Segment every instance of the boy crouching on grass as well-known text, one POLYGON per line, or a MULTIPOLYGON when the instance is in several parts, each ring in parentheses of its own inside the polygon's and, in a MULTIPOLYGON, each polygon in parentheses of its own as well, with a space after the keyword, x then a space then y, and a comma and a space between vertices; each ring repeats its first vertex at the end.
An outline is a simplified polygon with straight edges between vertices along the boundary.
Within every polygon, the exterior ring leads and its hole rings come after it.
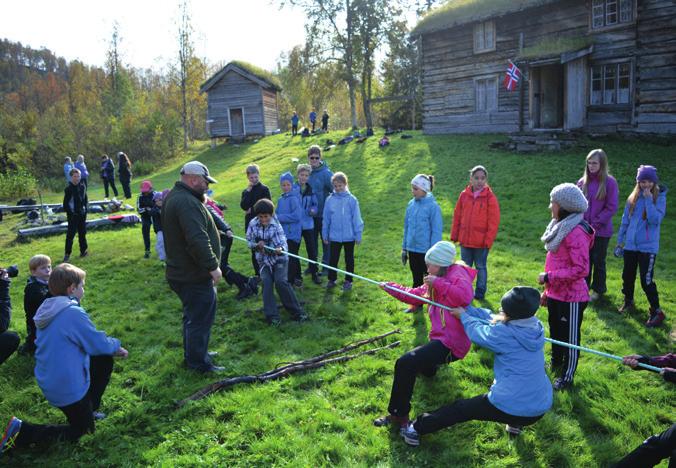
POLYGON ((28 423, 15 417, 11 417, 0 442, 0 455, 13 447, 19 448, 38 443, 53 443, 63 440, 76 441, 83 435, 95 430, 95 420, 104 418, 105 414, 98 412, 102 396, 108 384, 113 366, 113 357, 127 358, 128 351, 120 346, 120 341, 97 330, 86 312, 79 304, 84 294, 85 272, 71 264, 63 263, 54 268, 49 279, 49 290, 53 297, 46 299, 39 308, 34 318, 37 330, 35 375, 38 384, 48 402, 62 411, 68 420, 68 425, 41 425, 28 423))
POLYGON ((285 308, 291 312, 294 319, 302 322, 308 320, 308 316, 303 310, 287 278, 288 274, 288 256, 282 254, 288 250, 287 241, 282 226, 274 215, 274 203, 268 199, 263 199, 256 202, 253 208, 255 217, 248 225, 246 236, 250 247, 255 253, 263 288, 263 299, 264 311, 267 322, 271 325, 278 326, 281 322, 275 299, 273 287, 275 287, 285 308))
POLYGON ((36 329, 34 318, 35 314, 46 298, 50 297, 49 291, 48 282, 52 269, 50 256, 39 254, 32 257, 29 261, 29 266, 30 274, 24 292, 24 309, 26 317, 26 321, 27 335, 25 343, 19 349, 19 353, 33 355, 35 351, 36 329))

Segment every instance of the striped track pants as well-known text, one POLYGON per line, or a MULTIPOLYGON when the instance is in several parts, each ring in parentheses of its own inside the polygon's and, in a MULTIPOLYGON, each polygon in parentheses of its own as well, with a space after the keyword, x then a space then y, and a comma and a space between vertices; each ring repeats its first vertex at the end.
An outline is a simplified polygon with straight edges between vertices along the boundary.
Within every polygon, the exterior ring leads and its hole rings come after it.
MULTIPOLYGON (((580 344, 580 330, 583 318, 583 314, 588 302, 564 302, 548 298, 548 319, 550 331, 550 337, 556 340, 578 345, 580 344)), ((551 359, 552 367, 557 376, 568 382, 573 381, 579 358, 579 351, 574 349, 556 345, 552 345, 551 359)))

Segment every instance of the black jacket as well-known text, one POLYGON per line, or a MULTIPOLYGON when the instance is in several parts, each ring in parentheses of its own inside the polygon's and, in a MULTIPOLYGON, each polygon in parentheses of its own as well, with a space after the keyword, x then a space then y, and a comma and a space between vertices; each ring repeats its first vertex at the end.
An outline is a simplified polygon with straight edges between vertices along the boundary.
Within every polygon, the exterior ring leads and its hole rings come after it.
POLYGON ((101 171, 101 178, 108 180, 114 180, 115 171, 115 167, 114 163, 110 158, 104 161, 106 162, 102 162, 101 171))
POLYGON ((77 186, 70 183, 66 186, 64 193, 63 208, 67 214, 83 215, 87 215, 88 203, 87 188, 81 181, 77 186))
POLYGON ((130 166, 121 161, 120 160, 118 170, 119 178, 121 182, 127 182, 131 180, 132 174, 130 166))
POLYGON ((253 209, 254 204, 259 200, 264 199, 271 199, 271 195, 268 187, 260 182, 252 187, 251 191, 244 190, 242 193, 240 206, 242 210, 246 211, 250 209, 250 212, 245 214, 245 222, 244 231, 248 228, 249 223, 254 216, 253 209))

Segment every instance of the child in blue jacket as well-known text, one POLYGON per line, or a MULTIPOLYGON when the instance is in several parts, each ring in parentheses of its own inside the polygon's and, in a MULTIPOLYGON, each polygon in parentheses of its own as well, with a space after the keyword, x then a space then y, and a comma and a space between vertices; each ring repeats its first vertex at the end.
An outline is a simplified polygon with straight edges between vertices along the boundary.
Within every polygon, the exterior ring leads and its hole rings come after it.
MULTIPOLYGON (((341 172, 336 172, 331 179, 335 191, 327 198, 324 206, 322 226, 322 237, 324 244, 330 246, 330 266, 337 267, 340 257, 341 249, 345 248, 345 265, 348 273, 354 273, 354 246, 361 243, 364 223, 361 217, 358 199, 349 192, 347 176, 341 172)), ((328 277, 327 290, 336 286, 337 274, 335 270, 329 270, 328 277)), ((352 289, 352 276, 347 274, 342 287, 344 292, 352 289)))
MULTIPOLYGON (((404 229, 401 259, 404 266, 408 260, 413 281, 412 287, 416 288, 423 284, 423 278, 426 272, 425 254, 433 245, 442 240, 443 224, 441 210, 432 193, 434 185, 434 177, 430 175, 418 174, 411 180, 411 190, 413 197, 409 202, 406 209, 404 224, 404 229)), ((407 309, 408 312, 414 312, 423 309, 419 306, 412 306, 407 309)))
POLYGON ((666 187, 658 184, 657 168, 647 165, 641 165, 638 169, 636 179, 636 185, 627 200, 623 215, 617 241, 619 250, 623 248, 624 266, 622 275, 624 300, 623 304, 617 311, 623 312, 634 306, 634 286, 637 270, 640 269, 640 282, 650 304, 650 315, 646 323, 646 327, 657 327, 663 323, 665 315, 660 306, 657 287, 654 281, 654 265, 659 248, 660 226, 666 212, 666 187))
POLYGON ((406 428, 401 428, 401 434, 407 444, 414 446, 420 445, 420 436, 470 420, 495 421, 507 424, 507 431, 515 435, 520 433, 523 426, 535 423, 551 408, 553 390, 545 371, 544 352, 544 329, 540 321, 534 316, 540 305, 540 291, 530 287, 514 287, 501 298, 502 314, 493 317, 489 310, 470 307, 453 309, 451 313, 460 319, 471 341, 494 352, 494 381, 488 393, 467 399, 461 399, 430 413, 424 413, 406 428))
MULTIPOLYGON (((285 172, 280 177, 280 184, 282 192, 277 205, 277 218, 282 226, 287 240, 288 252, 298 256, 302 233, 302 210, 301 201, 299 193, 293 190, 293 175, 289 172, 285 172)), ((287 277, 289 283, 300 288, 302 283, 300 268, 300 263, 297 258, 289 257, 287 277)))
MULTIPOLYGON (((309 177, 313 168, 308 164, 299 164, 297 168, 297 177, 298 181, 293 188, 300 196, 302 212, 301 226, 302 230, 301 234, 304 241, 308 257, 311 261, 317 261, 318 249, 314 232, 314 218, 318 213, 318 200, 309 182, 309 177)), ((308 271, 312 276, 312 281, 316 284, 322 284, 318 274, 318 266, 314 263, 310 263, 308 267, 308 271)), ((299 280, 300 278, 300 269, 299 271, 299 280)))
POLYGON ((79 304, 84 294, 85 271, 67 263, 62 263, 52 270, 48 284, 52 297, 45 300, 38 310, 34 318, 37 330, 35 361, 35 376, 38 384, 48 402, 62 411, 67 417, 68 425, 42 425, 34 424, 12 417, 9 422, 4 439, 11 440, 10 447, 22 448, 37 443, 53 443, 62 440, 77 441, 82 435, 95 430, 95 419, 105 419, 105 414, 98 412, 103 394, 108 384, 113 367, 113 357, 127 357, 128 353, 120 344, 118 339, 109 337, 103 332, 97 330, 86 312, 79 304))

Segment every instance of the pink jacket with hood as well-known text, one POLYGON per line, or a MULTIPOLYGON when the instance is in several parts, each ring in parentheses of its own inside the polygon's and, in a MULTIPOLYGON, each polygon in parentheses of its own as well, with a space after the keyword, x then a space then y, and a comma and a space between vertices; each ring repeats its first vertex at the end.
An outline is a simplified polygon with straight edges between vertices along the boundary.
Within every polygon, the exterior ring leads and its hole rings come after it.
POLYGON ((594 234, 593 230, 590 232, 580 223, 563 240, 556 252, 547 252, 544 270, 548 277, 545 286, 545 292, 546 297, 565 302, 589 302, 589 291, 586 281, 589 271, 589 251, 593 244, 594 234))
MULTIPOLYGON (((473 299, 474 292, 472 284, 477 274, 476 270, 460 264, 454 264, 447 268, 446 276, 436 278, 431 289, 425 284, 416 288, 410 288, 394 283, 386 283, 392 287, 418 296, 427 297, 433 301, 449 307, 467 307, 473 299)), ((449 311, 430 304, 428 310, 431 322, 431 329, 429 335, 429 340, 439 340, 450 350, 455 358, 462 359, 469 351, 471 343, 460 320, 452 315, 449 311)), ((387 287, 385 291, 402 302, 416 306, 425 305, 422 301, 400 293, 387 287)))

